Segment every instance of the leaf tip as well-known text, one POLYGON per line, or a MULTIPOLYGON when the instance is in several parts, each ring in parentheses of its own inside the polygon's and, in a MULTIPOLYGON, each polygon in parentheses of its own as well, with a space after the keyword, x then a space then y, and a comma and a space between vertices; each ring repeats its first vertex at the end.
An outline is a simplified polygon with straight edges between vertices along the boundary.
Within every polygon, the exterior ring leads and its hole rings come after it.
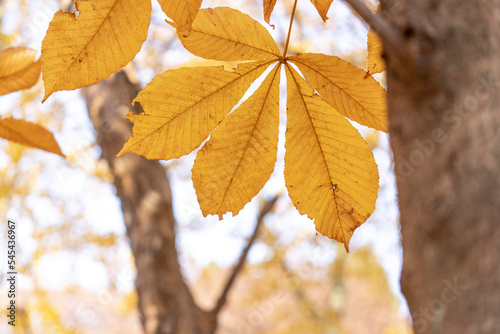
POLYGON ((174 22, 167 19, 166 18, 165 22, 174 28, 177 29, 178 25, 174 22))
POLYGON ((55 91, 51 90, 46 89, 44 95, 43 99, 42 99, 41 103, 44 103, 54 92, 55 91))
POLYGON ((344 247, 347 253, 349 253, 349 241, 345 241, 347 242, 344 242, 344 247))
POLYGON ((265 22, 273 29, 275 29, 275 25, 270 23, 270 13, 269 15, 264 17, 265 22))
POLYGON ((53 135, 52 134, 53 143, 52 147, 44 149, 44 148, 37 147, 33 146, 33 147, 41 149, 48 152, 53 153, 60 156, 65 159, 68 158, 62 152, 59 145, 55 139, 53 135))
POLYGON ((117 158, 128 152, 134 152, 130 149, 130 145, 129 143, 131 140, 132 136, 130 136, 124 144, 122 148, 115 156, 115 158, 117 158))
POLYGON ((125 144, 124 146, 115 156, 115 158, 117 158, 123 155, 123 154, 128 152, 129 151, 125 148, 125 144))
POLYGON ((268 23, 269 26, 274 30, 275 29, 275 25, 270 23, 271 22, 267 21, 265 22, 268 23))
POLYGON ((64 155, 58 146, 54 153, 64 158, 64 159, 68 158, 65 156, 65 153, 64 155))

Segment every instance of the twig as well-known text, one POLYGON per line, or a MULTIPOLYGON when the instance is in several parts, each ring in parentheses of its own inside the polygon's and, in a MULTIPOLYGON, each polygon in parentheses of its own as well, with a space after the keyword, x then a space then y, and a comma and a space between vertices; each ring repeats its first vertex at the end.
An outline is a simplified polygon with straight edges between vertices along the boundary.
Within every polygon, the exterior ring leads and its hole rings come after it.
POLYGON ((355 10, 359 15, 379 36, 385 43, 387 45, 397 50, 397 49, 401 47, 402 39, 397 33, 395 29, 386 21, 380 16, 372 11, 369 7, 360 0, 343 0, 348 4, 355 10))
POLYGON ((285 47, 284 49, 282 58, 285 59, 287 52, 290 38, 291 34, 292 27, 296 9, 297 4, 297 0, 295 0, 292 11, 290 21, 289 28, 286 41, 285 47))
POLYGON ((277 194, 272 200, 266 202, 260 211, 253 233, 250 238, 247 245, 243 250, 238 261, 225 285, 225 286, 215 306, 211 312, 212 317, 216 318, 218 314, 226 302, 228 293, 230 290, 237 276, 243 268, 248 254, 250 249, 257 238, 259 231, 259 229, 263 221, 263 218, 271 211, 280 195, 281 194, 277 194))

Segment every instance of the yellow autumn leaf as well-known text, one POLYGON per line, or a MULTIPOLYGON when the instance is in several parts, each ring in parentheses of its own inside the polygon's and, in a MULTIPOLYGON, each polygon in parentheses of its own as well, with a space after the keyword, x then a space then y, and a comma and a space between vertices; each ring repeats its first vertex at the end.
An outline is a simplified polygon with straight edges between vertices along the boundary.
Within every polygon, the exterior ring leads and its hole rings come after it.
POLYGON ((248 88, 265 70, 273 62, 267 61, 241 64, 234 72, 225 71, 222 66, 182 68, 168 71, 155 77, 138 95, 134 101, 140 102, 145 113, 135 115, 130 112, 128 117, 134 124, 132 135, 125 144, 118 156, 126 152, 133 152, 150 159, 169 159, 176 158, 189 153, 200 145, 211 133, 242 97, 248 88))
POLYGON ((320 54, 304 54, 287 58, 297 66, 311 86, 319 92, 323 98, 341 114, 363 125, 387 132, 388 126, 386 96, 386 90, 372 77, 367 75, 365 71, 337 57, 320 54))
POLYGON ((52 133, 46 129, 39 125, 18 119, 8 118, 0 119, 0 137, 15 142, 32 147, 44 150, 48 152, 54 153, 64 157, 52 133))
POLYGON ((178 34, 180 40, 185 48, 195 55, 207 59, 212 59, 225 61, 242 60, 255 60, 276 59, 281 56, 279 49, 272 37, 264 26, 247 15, 237 10, 227 7, 218 7, 213 9, 212 8, 202 9, 198 12, 197 16, 193 23, 191 32, 188 37, 178 34))
POLYGON ((270 23, 270 18, 274 8, 277 1, 278 0, 263 0, 264 19, 269 25, 270 23))
POLYGON ((330 7, 333 1, 334 0, 311 0, 312 4, 314 5, 324 22, 328 19, 327 14, 330 7))
POLYGON ((199 10, 203 0, 159 0, 159 3, 162 9, 169 18, 170 18, 177 24, 179 33, 187 36, 191 31, 191 27, 194 20, 199 10))
POLYGON ((55 13, 42 44, 42 68, 45 91, 44 102, 54 91, 65 90, 70 90, 91 85, 107 78, 131 61, 139 51, 147 36, 151 12, 151 0, 85 0, 76 2, 76 8, 79 13, 78 17, 71 13, 60 11, 55 13))
POLYGON ((277 157, 277 152, 279 125, 279 76, 280 68, 279 64, 271 72, 253 95, 231 114, 227 116, 212 134, 210 139, 198 153, 195 162, 192 172, 192 178, 200 206, 204 215, 217 214, 221 220, 223 214, 230 211, 235 215, 259 192, 272 174, 277 157))
POLYGON ((221 67, 211 66, 170 70, 154 78, 135 99, 145 109, 143 114, 129 113, 129 118, 134 124, 133 133, 119 154, 134 152, 150 159, 173 159, 189 153, 201 145, 206 138, 211 137, 198 153, 193 170, 193 181, 203 215, 216 214, 221 218, 223 214, 230 211, 236 214, 260 191, 272 172, 276 160, 279 116, 278 109, 280 64, 271 70, 260 86, 241 106, 230 112, 255 80, 273 63, 286 64, 288 92, 285 167, 285 180, 291 199, 299 211, 313 219, 319 232, 343 243, 347 250, 352 233, 374 212, 378 188, 378 171, 371 151, 367 143, 344 116, 349 117, 362 124, 385 130, 387 126, 385 90, 362 70, 338 58, 317 54, 307 54, 283 59, 276 45, 265 28, 244 14, 229 8, 199 10, 189 37, 177 34, 188 50, 199 56, 221 61, 260 60, 256 62, 244 62, 234 71, 226 71, 221 67), (292 64, 300 69, 307 81, 293 68, 292 64), (323 96, 317 95, 312 86, 323 96))
POLYGON ((343 243, 348 251, 349 241, 355 229, 365 222, 375 209, 378 187, 378 171, 373 155, 366 142, 349 122, 318 95, 314 91, 290 65, 286 65, 287 83, 287 128, 285 146, 285 182, 291 199, 301 214, 306 214, 314 220, 318 232, 343 243))
POLYGON ((386 69, 385 61, 383 57, 383 48, 382 43, 380 39, 376 33, 371 29, 370 29, 368 33, 367 39, 368 57, 368 74, 371 75, 382 72, 386 69))
POLYGON ((3 50, 0 54, 0 95, 4 95, 15 91, 29 88, 36 84, 41 72, 41 61, 34 61, 38 51, 23 47, 13 47, 3 50))

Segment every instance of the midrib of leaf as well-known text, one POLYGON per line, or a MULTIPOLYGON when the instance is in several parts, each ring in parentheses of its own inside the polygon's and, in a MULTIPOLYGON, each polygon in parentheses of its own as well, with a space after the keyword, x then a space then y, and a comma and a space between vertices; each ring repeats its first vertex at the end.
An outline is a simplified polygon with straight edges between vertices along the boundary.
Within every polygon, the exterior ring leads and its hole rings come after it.
MULTIPOLYGON (((207 36, 214 37, 219 39, 228 41, 232 43, 240 44, 248 47, 252 49, 259 50, 264 52, 273 56, 277 59, 279 56, 267 50, 260 48, 238 41, 231 40, 223 37, 207 33, 200 31, 201 30, 192 29, 192 32, 197 32, 207 36)), ((224 26, 224 30, 228 31, 226 29, 224 26)))
POLYGON ((354 101, 356 105, 359 105, 362 109, 364 111, 368 113, 378 120, 384 124, 386 124, 387 120, 380 119, 380 118, 373 114, 362 105, 355 99, 351 97, 351 95, 345 92, 345 90, 332 81, 330 80, 325 76, 321 74, 321 72, 315 69, 303 62, 295 59, 290 62, 295 63, 299 63, 304 66, 309 68, 310 69, 315 73, 323 78, 339 89, 344 94, 350 99, 348 100, 354 101))
POLYGON ((36 62, 32 61, 34 62, 32 62, 26 66, 22 68, 21 69, 6 75, 2 76, 0 76, 0 79, 7 79, 11 77, 16 76, 25 71, 30 67, 33 65, 38 63, 38 61, 36 62))
MULTIPOLYGON (((13 128, 9 127, 4 124, 3 124, 0 122, 0 127, 1 127, 7 131, 9 131, 16 134, 17 135, 26 140, 27 143, 32 146, 35 147, 39 144, 35 142, 26 137, 22 132, 20 132, 13 128)), ((2 138, 10 141, 11 140, 2 137, 2 138)), ((22 145, 27 145, 23 143, 22 143, 22 145)), ((0 118, 0 121, 4 119, 2 119, 0 118)))
MULTIPOLYGON (((117 4, 120 0, 115 0, 109 11, 107 13, 99 26, 91 36, 88 41, 88 42, 84 44, 84 46, 79 52, 77 56, 75 56, 73 60, 69 62, 69 64, 64 70, 51 88, 51 92, 53 89, 67 72, 68 70, 75 62, 83 52, 86 48, 94 39, 104 24, 105 22, 109 20, 109 15, 115 8, 117 4)), ((110 29, 113 33, 114 35, 114 29, 110 29)), ((76 20, 77 19, 74 13, 73 14, 76 20)))
MULTIPOLYGON (((256 126, 259 120, 262 115, 263 110, 272 87, 275 79, 278 72, 278 68, 273 69, 275 72, 271 81, 271 83, 263 101, 259 114, 255 123, 254 124, 251 134, 250 138, 251 138, 254 132, 255 132, 256 126)), ((219 206, 218 211, 220 212, 222 206, 225 201, 227 193, 232 184, 234 180, 235 175, 241 164, 241 162, 248 148, 250 141, 251 140, 249 139, 238 162, 238 164, 236 170, 231 177, 229 184, 224 193, 223 199, 220 205, 219 206)), ((276 66, 279 67, 279 65, 276 66)))
MULTIPOLYGON (((135 142, 134 141, 134 145, 144 140, 148 137, 154 134, 162 129, 162 128, 166 126, 178 117, 185 113, 187 110, 192 108, 206 99, 210 97, 215 94, 221 90, 225 89, 228 86, 243 78, 247 75, 254 71, 255 71, 264 66, 268 65, 273 62, 275 61, 273 59, 272 61, 268 61, 256 67, 250 71, 245 73, 246 74, 242 74, 234 80, 228 83, 217 90, 211 93, 202 99, 198 101, 191 105, 182 112, 177 115, 169 120, 169 121, 163 124, 153 131, 148 134, 148 135, 141 138, 135 142)), ((133 102, 137 102, 136 101, 140 103, 141 102, 136 100, 135 98, 133 102)), ((149 115, 145 114, 145 115, 150 116, 152 115, 149 115)))
POLYGON ((3 76, 0 77, 1 80, 6 80, 19 75, 23 72, 29 70, 31 66, 38 64, 40 60, 36 62, 33 62, 23 68, 22 69, 7 75, 3 76))
MULTIPOLYGON (((338 206, 338 202, 336 197, 335 190, 333 190, 333 184, 331 180, 332 178, 329 170, 327 166, 326 159, 323 148, 319 139, 317 135, 316 131, 314 131, 314 124, 312 120, 308 110, 307 105, 303 97, 304 95, 300 93, 300 98, 305 109, 309 117, 308 118, 311 124, 317 142, 321 149, 321 153, 329 178, 330 183, 330 187, 333 191, 334 198, 337 215, 336 223, 338 222, 342 230, 342 234, 345 240, 344 230, 341 223, 340 218, 338 206)), ((300 86, 298 83, 294 74, 294 72, 289 64, 286 64, 291 75, 293 79, 298 92, 301 93, 300 86)), ((288 86, 288 81, 287 84, 288 86)), ((314 97, 314 92, 313 95, 314 97)))

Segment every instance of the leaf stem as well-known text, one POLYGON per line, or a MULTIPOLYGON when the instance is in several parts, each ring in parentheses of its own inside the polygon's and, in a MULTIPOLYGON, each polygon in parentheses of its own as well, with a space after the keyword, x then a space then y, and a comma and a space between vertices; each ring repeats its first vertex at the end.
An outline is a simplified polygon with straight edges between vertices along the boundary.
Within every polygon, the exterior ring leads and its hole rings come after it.
POLYGON ((283 61, 286 57, 288 47, 291 34, 291 31, 293 23, 295 13, 298 0, 295 0, 294 3, 290 20, 290 23, 287 37, 285 47, 283 53, 282 59, 283 61))

